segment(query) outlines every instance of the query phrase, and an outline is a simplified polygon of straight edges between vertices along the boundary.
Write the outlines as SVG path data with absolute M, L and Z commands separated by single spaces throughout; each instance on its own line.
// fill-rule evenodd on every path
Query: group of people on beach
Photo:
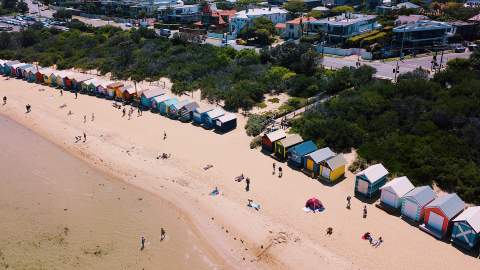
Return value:
M 368 240 L 370 244 L 371 245 L 376 248 L 380 246 L 383 242 L 383 240 L 381 236 L 377 239 L 376 240 L 371 236 L 370 232 L 366 232 L 362 237 L 363 240 Z
M 164 228 L 162 227 L 161 226 L 160 233 L 160 241 L 163 241 L 166 237 L 166 232 Z M 141 236 L 141 243 L 140 250 L 143 251 L 145 249 L 146 239 L 144 236 Z
M 278 176 L 280 179 L 283 175 L 283 170 L 281 166 L 279 166 L 278 169 Z M 273 163 L 273 175 L 277 174 L 276 173 L 276 163 Z

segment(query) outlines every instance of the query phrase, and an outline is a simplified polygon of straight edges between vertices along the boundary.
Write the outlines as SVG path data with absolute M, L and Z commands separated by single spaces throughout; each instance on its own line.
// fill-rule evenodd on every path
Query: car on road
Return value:
M 458 47 L 457 45 L 454 49 L 455 52 L 458 53 L 462 53 L 466 51 L 466 48 L 464 46 L 460 45 Z
M 131 23 L 125 23 L 125 26 L 129 28 L 133 26 L 132 25 Z

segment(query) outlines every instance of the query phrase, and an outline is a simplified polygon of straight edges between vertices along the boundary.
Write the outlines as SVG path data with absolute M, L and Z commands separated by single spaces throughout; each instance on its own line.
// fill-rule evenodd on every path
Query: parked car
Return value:
M 462 53 L 466 51 L 466 48 L 464 46 L 460 45 L 458 47 L 457 45 L 454 49 L 455 52 L 458 53 Z
M 171 30 L 169 29 L 160 29 L 160 36 L 169 37 L 170 37 L 171 33 Z

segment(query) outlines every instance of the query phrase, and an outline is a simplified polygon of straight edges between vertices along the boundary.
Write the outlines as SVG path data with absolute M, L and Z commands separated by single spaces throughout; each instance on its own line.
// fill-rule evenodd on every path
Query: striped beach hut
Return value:
M 191 120 L 192 118 L 193 111 L 200 107 L 199 106 L 197 102 L 193 101 L 191 101 L 191 102 L 185 105 L 179 110 L 178 115 L 178 119 L 183 122 L 186 122 Z
M 371 198 L 378 194 L 381 187 L 387 182 L 387 178 L 388 172 L 386 168 L 381 164 L 375 164 L 360 172 L 356 175 L 355 180 L 355 193 L 363 196 L 369 198 Z
M 53 73 L 54 71 L 54 70 L 50 68 L 41 68 L 39 71 L 39 72 L 43 78 L 42 81 L 43 84 L 48 85 L 52 85 L 52 78 L 54 81 L 55 77 Z
M 107 98 L 114 99 L 115 99 L 115 95 L 120 88 L 124 86 L 124 84 L 120 82 L 115 82 L 108 85 L 107 86 L 107 94 L 108 92 Z
M 159 112 L 160 106 L 161 103 L 166 101 L 172 98 L 171 97 L 171 96 L 164 94 L 165 95 L 161 95 L 154 97 L 151 101 L 151 107 L 153 111 Z
M 425 206 L 427 205 L 436 198 L 434 191 L 428 186 L 420 186 L 422 187 L 417 187 L 405 194 L 402 199 L 401 211 L 402 217 L 406 218 L 413 221 L 418 222 L 422 221 L 424 214 Z
M 35 67 L 31 64 L 25 64 L 16 68 L 16 77 L 19 78 L 24 78 L 27 72 L 25 71 L 30 68 Z
M 321 149 L 320 149 L 313 152 L 305 156 L 304 157 L 304 161 L 303 166 L 304 170 L 307 174 L 312 176 L 312 178 L 314 178 L 320 175 L 320 163 L 325 160 L 326 160 L 335 156 L 335 154 L 330 148 L 326 147 Z
M 136 90 L 134 86 L 130 85 L 127 85 L 120 88 L 122 92 L 122 100 L 125 102 L 129 102 L 133 101 L 133 100 L 136 95 Z
M 420 225 L 420 229 L 430 234 L 439 239 L 443 238 L 451 228 L 452 220 L 462 212 L 465 208 L 465 204 L 461 198 L 457 194 L 453 193 L 451 194 L 444 195 L 434 200 L 425 207 L 424 224 Z
M 381 192 L 380 203 L 384 205 L 393 209 L 400 209 L 402 204 L 402 197 L 410 191 L 414 189 L 414 186 L 406 176 L 404 176 L 395 178 L 387 183 L 381 188 Z
M 215 125 L 215 119 L 224 115 L 225 113 L 226 112 L 222 109 L 220 108 L 216 108 L 212 110 L 207 112 L 205 116 L 205 120 L 203 124 L 203 127 L 208 129 L 209 128 L 213 128 Z
M 95 88 L 94 89 L 94 94 L 99 97 L 103 97 L 107 95 L 108 95 L 107 89 L 107 85 L 111 84 L 112 82 L 108 80 L 100 79 L 102 78 L 98 78 L 90 82 L 93 84 Z
M 320 162 L 320 170 L 319 177 L 332 183 L 337 180 L 344 176 L 345 172 L 345 169 L 347 162 L 343 155 L 344 154 L 338 154 L 333 157 L 327 159 Z
M 21 67 L 29 67 L 33 65 L 25 63 L 19 62 L 21 63 L 13 64 L 11 67 L 11 76 L 14 77 L 20 78 L 22 76 Z
M 159 111 L 160 114 L 164 115 L 168 115 L 169 111 L 169 109 L 171 105 L 179 102 L 177 98 L 173 98 L 169 99 L 157 104 Z
M 288 157 L 289 155 L 288 161 L 289 165 L 295 167 L 300 167 L 303 165 L 304 161 L 304 156 L 305 156 L 317 150 L 317 146 L 316 145 L 313 141 L 309 140 L 297 145 L 293 147 L 288 150 Z
M 235 114 L 231 113 L 225 113 L 225 114 L 215 119 L 215 129 L 217 132 L 224 133 L 232 130 L 236 128 L 237 126 L 237 117 Z
M 283 129 L 279 129 L 274 131 L 267 133 L 262 136 L 262 150 L 266 150 L 272 152 L 276 151 L 275 150 L 275 143 L 280 140 L 286 138 L 286 134 L 284 130 Z
M 8 76 L 12 76 L 13 71 L 12 66 L 15 65 L 19 64 L 21 62 L 14 60 L 16 61 L 9 61 L 5 63 L 4 64 L 4 75 Z
M 214 109 L 212 108 L 205 108 L 197 107 L 192 113 L 192 120 L 195 124 L 199 124 L 200 125 L 204 123 L 207 112 L 208 112 Z
M 140 96 L 140 103 L 143 108 L 147 109 L 151 109 L 152 107 L 152 102 L 155 97 L 161 96 L 165 94 L 165 91 L 159 88 L 151 88 L 153 89 L 148 89 L 144 90 Z M 155 106 L 157 105 L 156 103 Z
M 96 91 L 96 87 L 97 79 L 95 78 L 91 78 L 91 79 L 83 81 L 81 84 L 81 91 L 82 93 L 86 93 L 89 95 L 95 95 Z
M 169 109 L 168 116 L 172 118 L 177 118 L 179 111 L 183 107 L 191 102 L 190 100 L 182 100 L 169 106 Z
M 90 80 L 94 77 L 93 76 L 88 74 L 78 73 L 72 73 L 71 83 L 72 87 L 71 86 L 72 91 L 77 92 L 81 92 L 82 90 L 82 86 L 85 81 Z
M 275 143 L 275 154 L 280 160 L 284 160 L 287 159 L 288 150 L 292 147 L 293 147 L 303 142 L 303 140 L 301 136 L 297 134 L 292 134 L 294 135 L 287 136 L 287 137 L 276 142 Z
M 24 70 L 24 74 L 22 76 L 23 79 L 29 82 L 34 82 L 36 81 L 36 77 L 35 75 L 37 68 L 35 67 L 31 67 Z
M 476 206 L 474 207 L 469 207 L 462 213 L 453 220 L 453 228 L 451 238 L 452 243 L 460 246 L 468 250 L 475 248 L 479 242 L 480 234 L 480 206 Z
M 67 71 L 58 71 L 56 74 L 56 86 L 63 89 L 65 88 L 64 79 L 67 75 Z

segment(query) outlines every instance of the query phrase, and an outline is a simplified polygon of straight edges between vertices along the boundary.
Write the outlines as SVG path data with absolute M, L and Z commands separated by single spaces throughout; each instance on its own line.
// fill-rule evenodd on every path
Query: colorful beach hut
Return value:
M 17 78 L 21 77 L 22 74 L 20 68 L 24 66 L 28 66 L 27 67 L 31 66 L 30 64 L 19 62 L 21 63 L 13 64 L 11 67 L 11 74 L 9 74 L 13 77 L 17 77 Z
M 293 147 L 288 150 L 288 155 L 289 157 L 288 162 L 291 166 L 296 167 L 300 167 L 303 165 L 304 161 L 304 156 L 305 156 L 317 150 L 317 146 L 316 145 L 313 141 L 309 140 L 302 143 Z
M 32 66 L 32 67 L 25 69 L 23 72 L 22 78 L 27 81 L 30 82 L 34 82 L 36 81 L 36 77 L 35 75 L 37 68 Z
M 271 152 L 275 152 L 275 143 L 280 140 L 286 138 L 286 134 L 284 130 L 283 129 L 280 129 L 273 131 L 263 135 L 262 140 L 262 150 L 267 150 Z
M 13 71 L 12 66 L 15 65 L 16 65 L 20 63 L 19 61 L 9 61 L 5 63 L 4 64 L 4 75 L 8 76 L 12 76 Z
M 89 95 L 95 95 L 96 90 L 96 86 L 97 80 L 96 78 L 93 78 L 86 80 L 81 83 L 81 91 L 82 93 L 86 93 Z
M 4 74 L 4 67 L 5 63 L 9 62 L 8 61 L 1 59 L 0 60 L 0 74 Z
M 56 74 L 56 86 L 63 89 L 65 88 L 64 78 L 67 76 L 67 72 L 65 71 L 58 71 Z
M 420 225 L 420 229 L 430 234 L 439 239 L 443 238 L 451 228 L 452 220 L 462 212 L 465 208 L 465 204 L 461 198 L 457 194 L 453 193 L 452 194 L 448 194 L 435 199 L 425 207 L 424 224 Z
M 200 107 L 199 106 L 197 102 L 193 101 L 191 101 L 191 102 L 185 105 L 179 110 L 178 115 L 178 119 L 183 122 L 186 122 L 191 120 L 192 118 L 193 111 Z
M 345 169 L 347 162 L 343 155 L 344 154 L 339 154 L 327 159 L 320 162 L 320 170 L 319 177 L 330 182 L 333 182 L 339 179 L 344 176 L 345 172 Z
M 330 148 L 326 147 L 321 149 L 320 149 L 313 152 L 305 156 L 303 165 L 304 169 L 305 172 L 310 175 L 314 178 L 320 175 L 320 163 L 325 160 L 326 160 L 335 156 L 335 154 Z
M 275 153 L 278 158 L 282 160 L 284 160 L 287 158 L 288 150 L 289 149 L 303 142 L 303 140 L 301 136 L 297 134 L 294 134 L 280 140 L 275 143 Z
M 107 94 L 108 92 L 107 98 L 114 99 L 115 99 L 115 94 L 118 92 L 116 91 L 120 91 L 119 89 L 124 86 L 124 84 L 120 82 L 115 82 L 108 85 L 107 86 Z
M 75 73 L 71 76 L 74 78 L 71 78 L 71 82 L 72 88 L 71 86 L 72 91 L 77 92 L 81 92 L 82 90 L 82 86 L 85 81 L 90 80 L 94 77 L 93 76 L 88 74 Z
M 192 101 L 188 100 L 183 100 L 176 103 L 175 103 L 169 106 L 169 111 L 168 116 L 172 118 L 177 118 L 179 111 L 182 108 L 187 104 L 188 104 Z
M 16 77 L 19 78 L 24 78 L 27 72 L 25 71 L 30 68 L 35 67 L 31 64 L 25 64 L 16 68 Z
M 197 107 L 192 113 L 192 121 L 195 123 L 200 125 L 204 123 L 207 112 L 208 112 L 214 109 L 212 108 L 203 108 Z
M 387 182 L 387 178 L 388 172 L 386 168 L 381 164 L 375 164 L 360 172 L 356 175 L 355 180 L 355 193 L 366 197 L 371 198 L 378 194 L 381 187 Z
M 164 95 L 157 96 L 153 98 L 151 102 L 151 106 L 152 110 L 159 112 L 160 106 L 159 104 L 168 100 L 172 98 L 168 95 L 164 94 Z
M 402 202 L 402 197 L 410 191 L 414 189 L 414 186 L 406 176 L 404 176 L 395 178 L 387 183 L 381 188 L 381 192 L 380 203 L 384 205 L 393 209 L 400 209 Z
M 475 248 L 479 242 L 480 234 L 480 206 L 476 206 L 474 207 L 469 207 L 462 213 L 453 220 L 453 227 L 451 239 L 452 243 L 456 244 L 468 250 Z
M 159 88 L 152 88 L 154 89 L 150 89 L 144 90 L 140 96 L 140 103 L 142 107 L 146 109 L 150 109 L 153 108 L 152 102 L 155 97 L 161 96 L 165 94 L 165 91 Z
M 237 117 L 235 114 L 231 113 L 226 113 L 216 119 L 215 120 L 215 130 L 218 132 L 224 133 L 234 129 L 237 127 Z
M 157 104 L 160 114 L 164 115 L 168 115 L 169 111 L 169 109 L 171 105 L 179 102 L 177 98 L 172 98 L 170 99 L 169 99 Z
M 220 108 L 216 108 L 212 110 L 207 112 L 205 116 L 205 120 L 203 124 L 204 128 L 212 128 L 215 126 L 215 122 L 213 121 L 219 117 L 224 115 L 225 113 L 226 112 L 222 109 Z
M 416 222 L 420 222 L 423 219 L 424 215 L 425 206 L 427 205 L 436 198 L 434 191 L 428 186 L 420 186 L 422 187 L 417 187 L 405 194 L 402 199 L 401 211 L 402 217 L 403 217 Z
M 122 92 L 122 100 L 125 102 L 129 102 L 133 101 L 133 100 L 136 95 L 136 90 L 134 86 L 130 85 L 127 85 L 120 88 Z

